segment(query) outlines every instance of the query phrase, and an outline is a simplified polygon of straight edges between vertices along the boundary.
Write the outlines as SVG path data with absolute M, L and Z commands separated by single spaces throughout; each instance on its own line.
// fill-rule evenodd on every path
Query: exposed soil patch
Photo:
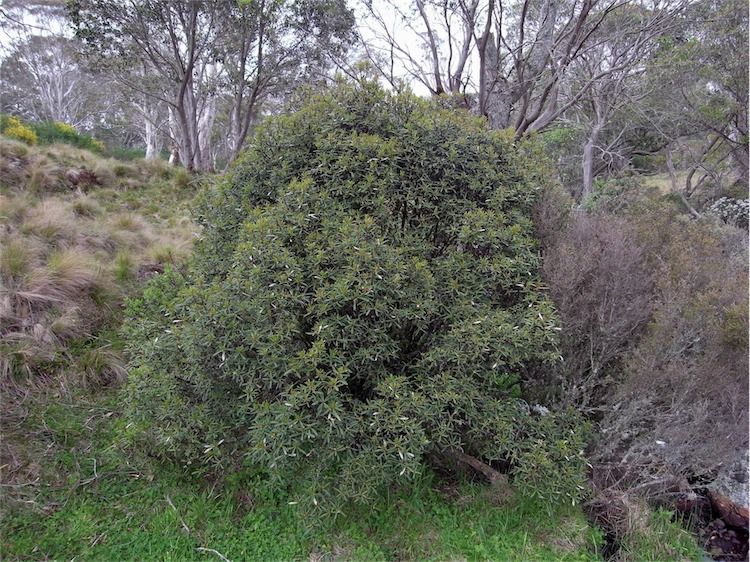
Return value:
M 722 519 L 718 518 L 711 521 L 699 530 L 699 536 L 706 552 L 716 560 L 727 561 L 748 561 L 748 533 L 747 528 L 740 528 L 728 526 Z

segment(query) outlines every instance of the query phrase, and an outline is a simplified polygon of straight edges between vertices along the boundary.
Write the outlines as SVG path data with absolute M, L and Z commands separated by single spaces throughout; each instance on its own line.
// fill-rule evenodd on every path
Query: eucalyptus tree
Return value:
M 270 0 L 259 0 L 251 2 L 242 2 L 237 6 L 226 4 L 224 15 L 225 26 L 213 46 L 214 56 L 220 61 L 225 86 L 224 99 L 227 107 L 229 131 L 229 159 L 234 159 L 242 147 L 253 124 L 259 116 L 264 104 L 273 98 L 288 98 L 296 86 L 316 80 L 316 76 L 325 73 L 331 65 L 331 59 L 345 56 L 347 49 L 355 40 L 353 14 L 342 0 L 319 0 L 308 2 L 278 2 Z
M 677 140 L 688 132 L 700 141 L 691 146 L 681 143 L 687 150 L 685 168 L 689 171 L 682 189 L 688 197 L 707 182 L 733 181 L 746 185 L 748 180 L 748 20 L 747 5 L 737 0 L 703 0 L 690 4 L 678 33 L 672 34 L 662 45 L 656 63 L 651 70 L 651 79 L 662 83 L 661 96 L 664 101 L 660 106 L 666 120 L 679 124 L 678 134 L 671 133 L 668 145 L 674 148 Z
M 231 158 L 235 157 L 264 101 L 279 90 L 280 84 L 287 84 L 324 67 L 326 50 L 343 51 L 352 40 L 353 17 L 342 0 L 322 0 L 307 2 L 238 2 L 234 0 L 218 0 L 214 2 L 177 2 L 161 0 L 68 0 L 67 9 L 77 37 L 86 45 L 88 55 L 100 65 L 109 68 L 121 83 L 137 95 L 168 108 L 170 133 L 178 159 L 187 169 L 213 169 L 215 156 L 212 146 L 217 113 L 223 101 L 229 99 Z
M 679 1 L 672 5 L 663 5 L 655 8 L 639 3 L 632 3 L 614 12 L 591 35 L 590 44 L 576 59 L 571 67 L 570 81 L 561 97 L 571 109 L 568 113 L 576 115 L 578 122 L 585 130 L 585 140 L 582 153 L 582 180 L 581 197 L 585 198 L 592 193 L 595 173 L 595 163 L 597 156 L 612 157 L 620 139 L 628 133 L 630 126 L 629 122 L 613 129 L 615 115 L 623 110 L 637 106 L 644 100 L 651 100 L 649 85 L 644 79 L 650 61 L 656 52 L 661 40 L 677 26 L 678 14 L 685 6 Z
M 433 95 L 445 93 L 460 94 L 472 102 L 476 110 L 487 117 L 492 128 L 514 127 L 517 138 L 547 128 L 568 110 L 581 102 L 596 83 L 621 70 L 623 60 L 610 67 L 603 65 L 585 81 L 570 80 L 580 59 L 601 50 L 601 29 L 632 3 L 615 0 L 525 0 L 518 5 L 511 5 L 495 0 L 416 0 L 405 9 L 393 0 L 366 3 L 370 30 L 374 37 L 369 53 L 381 75 L 395 82 L 397 67 L 404 68 L 407 77 L 420 83 Z M 645 30 L 630 30 L 634 51 L 641 46 Z M 658 5 L 651 10 L 664 11 Z
M 90 76 L 77 64 L 74 41 L 61 36 L 33 34 L 15 45 L 3 61 L 1 67 L 3 78 L 0 92 L 2 96 L 2 111 L 12 113 L 33 121 L 53 120 L 66 122 L 77 127 L 89 125 L 93 114 L 102 109 L 98 102 L 102 100 L 91 84 Z
M 0 8 L 0 57 L 1 61 L 0 72 L 0 111 L 13 114 L 31 121 L 62 121 L 79 128 L 90 130 L 101 121 L 112 105 L 111 96 L 102 95 L 107 88 L 97 87 L 101 77 L 94 77 L 78 60 L 77 46 L 66 27 L 64 5 L 59 2 L 39 0 L 5 0 Z
M 583 185 L 590 191 L 591 180 L 600 173 L 617 172 L 626 166 L 641 172 L 645 163 L 663 160 L 661 165 L 670 177 L 671 188 L 694 216 L 699 214 L 697 207 L 711 198 L 707 192 L 725 189 L 732 184 L 747 186 L 748 58 L 736 54 L 748 51 L 747 13 L 738 2 L 715 2 L 709 0 L 680 6 L 680 11 L 665 17 L 654 11 L 646 12 L 630 9 L 628 18 L 651 18 L 650 26 L 635 25 L 644 30 L 651 28 L 653 36 L 631 53 L 636 62 L 594 86 L 581 104 L 565 115 L 566 122 L 581 129 L 587 136 L 583 165 L 589 175 Z M 626 19 L 602 35 L 606 43 L 619 42 L 618 36 L 627 33 L 634 39 L 633 26 Z M 622 49 L 613 44 L 607 52 L 599 52 L 610 58 Z M 586 75 L 587 69 L 581 64 L 578 70 Z

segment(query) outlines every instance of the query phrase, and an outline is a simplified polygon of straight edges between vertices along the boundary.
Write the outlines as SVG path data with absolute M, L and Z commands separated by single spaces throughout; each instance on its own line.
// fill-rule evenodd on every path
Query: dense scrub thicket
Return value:
M 747 232 L 735 227 L 708 222 L 694 222 L 667 212 L 632 219 L 637 236 L 635 240 L 653 274 L 652 288 L 649 292 L 651 313 L 640 338 L 632 338 L 622 358 L 622 386 L 609 394 L 609 403 L 619 403 L 618 412 L 606 411 L 602 421 L 601 456 L 613 460 L 622 457 L 639 473 L 655 477 L 671 474 L 685 475 L 692 483 L 712 483 L 726 471 L 741 482 L 745 470 L 732 468 L 738 459 L 747 458 L 748 437 L 748 277 Z M 735 494 L 737 503 L 747 502 L 747 492 Z
M 282 486 L 293 483 L 300 506 L 332 511 L 348 500 L 366 500 L 385 485 L 406 481 L 423 470 L 426 458 L 464 452 L 488 462 L 503 462 L 523 490 L 548 499 L 575 498 L 582 488 L 582 432 L 572 414 L 535 415 L 522 399 L 524 376 L 543 363 L 558 361 L 556 312 L 542 289 L 538 273 L 538 254 L 530 214 L 543 180 L 531 145 L 516 148 L 505 134 L 487 131 L 483 123 L 461 112 L 445 110 L 409 94 L 392 95 L 370 84 L 340 87 L 264 125 L 223 186 L 206 198 L 200 215 L 205 231 L 188 272 L 160 275 L 130 307 L 127 329 L 133 366 L 128 389 L 131 415 L 142 423 L 153 452 L 178 459 L 199 470 L 249 463 L 277 477 Z
M 596 420 L 599 432 L 591 442 L 589 458 L 596 466 L 612 466 L 621 487 L 645 490 L 657 497 L 680 480 L 698 488 L 715 488 L 742 506 L 747 500 L 748 398 L 748 256 L 747 231 L 706 214 L 697 221 L 685 215 L 680 202 L 646 190 L 613 190 L 594 194 L 584 211 L 555 217 L 560 202 L 544 201 L 541 215 L 562 226 L 555 236 L 547 232 L 543 274 L 562 320 L 561 350 L 566 361 L 561 365 L 559 399 Z

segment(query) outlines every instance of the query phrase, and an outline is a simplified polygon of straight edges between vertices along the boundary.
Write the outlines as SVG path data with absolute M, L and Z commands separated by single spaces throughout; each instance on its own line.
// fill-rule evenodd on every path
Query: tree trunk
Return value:
M 437 95 L 445 93 L 440 65 L 440 59 L 438 53 L 437 41 L 435 37 L 427 14 L 425 8 L 424 0 L 417 0 L 416 4 L 426 28 L 426 36 L 428 41 L 428 45 L 431 57 L 432 71 L 435 83 L 434 84 L 433 94 Z
M 146 148 L 145 158 L 148 160 L 158 159 L 161 146 L 160 145 L 158 131 L 149 114 L 144 120 L 144 137 Z M 148 111 L 151 114 L 154 112 Z
M 211 146 L 212 141 L 211 137 L 216 114 L 216 100 L 212 96 L 206 103 L 197 125 L 197 140 L 199 147 L 199 159 L 198 166 L 201 171 L 214 171 L 214 164 Z
M 176 166 L 180 165 L 179 153 L 178 149 L 174 146 L 173 146 L 170 152 L 169 163 L 171 165 Z
M 598 123 L 593 126 L 588 138 L 584 146 L 582 162 L 583 174 L 583 183 L 581 195 L 581 201 L 585 200 L 593 192 L 594 174 L 594 153 L 595 149 L 601 129 L 601 124 Z
M 257 113 L 257 106 L 251 98 L 251 102 L 246 102 L 247 107 L 245 113 L 243 113 L 241 107 L 237 106 L 232 112 L 232 123 L 230 127 L 231 133 L 231 151 L 227 165 L 231 164 L 239 155 L 245 143 L 247 136 L 251 129 L 251 126 L 255 121 Z
M 748 141 L 748 99 L 746 95 L 740 104 L 738 104 L 739 110 L 736 120 L 737 132 L 736 145 L 732 150 L 732 155 L 735 165 L 737 181 L 747 185 L 750 175 L 749 171 L 750 163 L 750 153 Z
M 191 144 L 190 133 L 184 109 L 181 108 L 169 107 L 169 125 L 170 135 L 173 143 L 172 154 L 170 158 L 170 163 L 179 164 L 191 171 L 195 169 L 194 160 L 194 152 Z
M 174 108 L 170 108 L 170 132 L 176 149 L 179 155 L 179 160 L 184 167 L 191 171 L 195 170 L 200 168 L 200 149 L 197 136 L 197 123 L 193 121 L 196 116 L 192 106 L 192 102 L 188 100 L 187 104 Z
M 533 42 L 529 56 L 527 74 L 529 78 L 539 77 L 548 65 L 549 58 L 554 46 L 555 36 L 555 24 L 558 23 L 557 18 L 557 4 L 556 0 L 546 0 L 542 9 L 543 18 L 539 29 Z
M 673 162 L 672 151 L 670 145 L 666 149 L 666 163 L 671 185 L 672 192 L 676 192 L 678 189 L 678 185 L 677 178 Z
M 694 217 L 698 218 L 700 215 L 694 207 L 690 203 L 684 193 L 679 187 L 673 161 L 671 146 L 666 147 L 666 163 L 670 179 L 672 192 L 677 195 L 684 206 Z M 689 173 L 692 177 L 693 170 Z
M 735 181 L 740 183 L 747 184 L 750 176 L 749 169 L 750 155 L 747 144 L 739 144 L 732 148 L 732 155 L 735 165 Z
M 242 143 L 241 126 L 241 111 L 242 95 L 236 94 L 233 100 L 233 106 L 230 112 L 229 128 L 230 154 L 229 160 L 230 162 L 234 160 L 239 152 Z
M 484 50 L 484 56 L 480 64 L 482 68 L 480 90 L 480 112 L 487 117 L 490 129 L 502 129 L 509 126 L 511 110 L 511 94 L 509 85 L 500 72 L 498 57 L 498 46 L 493 34 L 489 33 Z

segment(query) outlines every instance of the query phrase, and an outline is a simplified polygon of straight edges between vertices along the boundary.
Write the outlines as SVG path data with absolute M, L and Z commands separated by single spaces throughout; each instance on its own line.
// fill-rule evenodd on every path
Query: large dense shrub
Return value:
M 534 494 L 551 498 L 577 495 L 581 476 L 581 436 L 571 415 L 534 416 L 521 398 L 523 376 L 541 363 L 558 360 L 556 313 L 539 285 L 537 248 L 529 215 L 538 190 L 536 162 L 502 133 L 488 132 L 483 123 L 461 112 L 445 110 L 410 95 L 389 95 L 373 85 L 340 87 L 287 115 L 268 121 L 223 186 L 207 196 L 200 215 L 205 232 L 188 273 L 170 272 L 154 280 L 141 300 L 131 303 L 128 330 L 133 367 L 129 393 L 133 418 L 142 421 L 153 450 L 196 467 L 233 466 L 241 460 L 263 468 L 283 483 L 296 482 L 300 505 L 330 509 L 345 499 L 365 499 L 384 485 L 407 480 L 422 470 L 425 457 L 463 451 L 488 462 L 501 461 L 511 466 L 519 485 Z

